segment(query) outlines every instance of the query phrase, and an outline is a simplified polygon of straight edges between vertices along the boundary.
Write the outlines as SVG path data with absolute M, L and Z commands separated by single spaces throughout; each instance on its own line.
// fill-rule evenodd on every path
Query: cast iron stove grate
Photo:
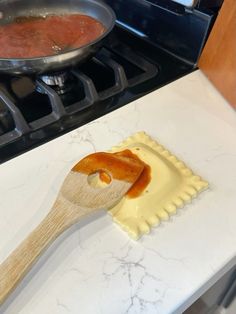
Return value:
M 48 86 L 43 80 L 26 77 L 18 77 L 10 78 L 4 75 L 0 76 L 0 163 L 49 140 L 97 118 L 126 104 L 131 101 L 184 74 L 192 68 L 170 56 L 166 57 L 165 53 L 147 43 L 140 41 L 117 27 L 107 44 L 91 59 L 82 65 L 74 68 L 66 73 L 68 77 L 64 87 L 66 91 L 60 92 L 59 86 Z

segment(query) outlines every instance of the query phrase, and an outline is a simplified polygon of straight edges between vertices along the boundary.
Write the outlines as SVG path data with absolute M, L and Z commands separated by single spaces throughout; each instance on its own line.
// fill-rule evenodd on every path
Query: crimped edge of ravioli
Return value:
M 154 140 L 147 134 L 143 131 L 134 134 L 123 141 L 117 145 L 112 147 L 110 151 L 115 152 L 126 148 L 132 144 L 139 143 L 145 144 L 151 148 L 156 151 L 173 165 L 177 169 L 184 179 L 184 185 L 180 188 L 178 187 L 179 191 L 174 197 L 170 192 L 170 197 L 161 208 L 159 206 L 158 211 L 166 212 L 166 215 L 158 216 L 158 218 L 160 221 L 169 219 L 169 215 L 173 215 L 176 214 L 178 208 L 182 207 L 187 203 L 191 202 L 193 198 L 197 197 L 199 193 L 207 189 L 209 186 L 208 182 L 204 180 L 199 176 L 194 174 L 192 170 L 186 166 L 186 164 L 171 153 L 171 152 Z M 159 225 L 160 224 L 155 222 L 151 223 L 148 223 L 149 227 L 144 232 L 138 228 L 130 230 L 129 226 L 121 225 L 113 216 L 113 220 L 118 223 L 121 228 L 128 233 L 130 237 L 136 240 L 145 233 L 149 233 L 152 227 Z

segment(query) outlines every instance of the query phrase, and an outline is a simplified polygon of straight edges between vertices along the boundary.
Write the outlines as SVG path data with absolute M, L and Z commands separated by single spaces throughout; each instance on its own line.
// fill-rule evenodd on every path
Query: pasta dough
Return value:
M 153 140 L 145 132 L 139 132 L 127 139 L 119 145 L 112 148 L 110 152 L 116 152 L 128 149 L 151 167 L 151 181 L 141 195 L 135 198 L 130 198 L 126 196 L 114 207 L 109 212 L 112 216 L 114 221 L 133 238 L 137 239 L 144 234 L 150 232 L 151 227 L 159 224 L 161 220 L 168 220 L 170 215 L 175 214 L 178 208 L 183 206 L 200 192 L 208 187 L 208 183 L 192 173 L 192 172 L 184 163 L 180 161 L 162 146 Z

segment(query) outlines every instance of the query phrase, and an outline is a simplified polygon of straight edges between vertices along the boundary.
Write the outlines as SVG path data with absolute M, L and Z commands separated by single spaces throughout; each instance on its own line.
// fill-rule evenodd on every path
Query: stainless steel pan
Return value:
M 44 16 L 48 14 L 62 14 L 79 13 L 91 16 L 98 20 L 105 26 L 106 30 L 102 36 L 85 46 L 55 55 L 51 56 L 24 59 L 22 58 L 13 59 L 0 57 L 0 71 L 6 73 L 15 75 L 24 74 L 36 74 L 41 75 L 45 73 L 51 73 L 56 72 L 80 63 L 93 55 L 101 45 L 104 39 L 112 29 L 115 23 L 115 15 L 111 8 L 104 4 L 103 2 L 94 0 L 13 0 L 0 0 L 0 10 L 1 22 L 4 23 L 9 22 L 17 17 L 24 16 Z

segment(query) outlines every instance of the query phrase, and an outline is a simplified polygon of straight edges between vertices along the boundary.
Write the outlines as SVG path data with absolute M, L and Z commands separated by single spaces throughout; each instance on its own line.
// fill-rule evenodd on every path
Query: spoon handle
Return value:
M 86 212 L 78 210 L 78 207 L 70 203 L 59 196 L 48 215 L 43 220 L 27 237 L 6 259 L 0 266 L 0 304 L 2 304 L 9 294 L 15 289 L 17 285 L 29 271 L 35 262 L 47 247 L 65 230 L 80 219 L 80 217 L 85 215 Z

